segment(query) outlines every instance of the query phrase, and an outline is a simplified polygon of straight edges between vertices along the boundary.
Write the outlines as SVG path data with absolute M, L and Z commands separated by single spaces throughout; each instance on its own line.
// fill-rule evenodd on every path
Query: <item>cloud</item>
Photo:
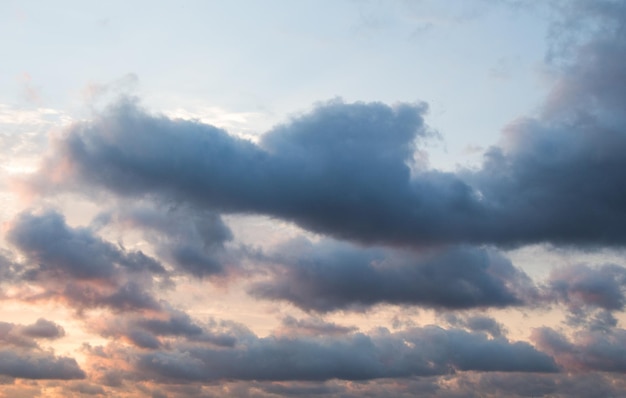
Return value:
M 534 115 L 517 119 L 504 129 L 502 140 L 485 151 L 481 167 L 445 172 L 428 167 L 425 141 L 435 135 L 426 124 L 426 104 L 345 103 L 339 100 L 321 103 L 269 130 L 256 142 L 245 141 L 211 125 L 152 114 L 132 100 L 122 99 L 85 121 L 74 122 L 53 140 L 53 148 L 28 184 L 42 194 L 73 191 L 125 204 L 101 213 L 89 227 L 71 227 L 58 212 L 22 213 L 7 225 L 7 239 L 19 253 L 20 264 L 0 256 L 0 278 L 15 283 L 11 298 L 30 300 L 57 300 L 79 310 L 97 308 L 99 320 L 84 315 L 85 327 L 110 341 L 106 347 L 84 347 L 90 380 L 109 387 L 76 382 L 74 393 L 101 394 L 133 388 L 140 394 L 217 395 L 294 395 L 465 396 L 500 395 L 611 396 L 625 390 L 618 377 L 626 371 L 626 332 L 618 327 L 616 312 L 624 310 L 626 275 L 620 265 L 556 267 L 544 285 L 537 285 L 497 250 L 538 242 L 569 246 L 623 246 L 626 242 L 625 152 L 626 148 L 624 19 L 626 9 L 617 2 L 576 3 L 571 8 L 602 14 L 609 21 L 592 32 L 586 44 L 574 47 L 567 64 L 553 64 L 557 80 L 545 103 Z M 307 318 L 285 317 L 273 336 L 259 337 L 242 325 L 226 322 L 200 322 L 155 296 L 160 281 L 187 275 L 207 279 L 227 274 L 238 260 L 227 246 L 234 236 L 220 215 L 225 213 L 262 214 L 324 235 L 314 242 L 296 239 L 270 252 L 255 251 L 254 279 L 245 281 L 254 297 L 287 302 L 310 313 Z M 56 323 L 42 319 L 29 326 L 0 322 L 0 373 L 6 378 L 81 378 L 87 376 L 73 359 L 40 349 L 41 340 L 59 338 L 65 331 Z M 450 328 L 408 326 L 392 334 L 384 329 L 360 334 L 359 329 L 326 321 L 315 313 L 366 309 L 379 304 L 433 308 Z M 531 343 L 508 341 L 503 324 L 474 310 L 518 306 L 525 309 L 549 303 L 567 307 L 569 325 L 585 329 L 567 333 L 544 327 L 534 331 Z M 100 228 L 131 228 L 154 248 L 155 258 L 112 244 L 99 236 Z M 4 140 L 17 150 L 23 138 L 8 136 Z
M 496 251 L 470 247 L 456 247 L 422 253 L 417 252 L 374 248 L 363 248 L 335 241 L 322 241 L 314 244 L 306 240 L 296 240 L 278 248 L 275 256 L 269 255 L 269 260 L 276 263 L 271 280 L 255 283 L 250 289 L 250 293 L 257 297 L 286 300 L 303 309 L 323 312 L 341 309 L 356 309 L 382 303 L 413 305 L 443 309 L 464 309 L 478 307 L 501 307 L 521 305 L 535 293 L 531 280 L 522 271 L 515 268 L 510 261 Z
M 174 206 L 170 204 L 144 203 L 124 203 L 111 210 L 102 212 L 92 223 L 98 229 L 111 224 L 118 225 L 125 229 L 131 228 L 140 230 L 145 240 L 149 242 L 159 257 L 165 262 L 174 266 L 184 273 L 199 277 L 204 277 L 226 273 L 225 267 L 231 260 L 233 252 L 227 253 L 223 245 L 233 238 L 232 232 L 222 219 L 220 215 L 214 212 L 187 206 Z
M 55 339 L 64 336 L 65 332 L 61 326 L 51 321 L 41 318 L 33 324 L 29 325 L 23 325 L 6 322 L 0 322 L 0 342 L 4 345 L 10 345 L 18 347 L 23 347 L 38 348 L 39 346 L 35 339 Z
M 34 323 L 35 324 L 24 326 L 23 331 L 24 335 L 34 338 L 41 338 L 52 339 L 61 337 L 65 335 L 64 329 L 59 325 L 51 321 L 41 318 Z
M 250 338 L 244 343 L 233 348 L 219 349 L 193 344 L 180 344 L 168 350 L 141 352 L 135 352 L 134 372 L 139 372 L 134 377 L 147 378 L 161 382 L 205 382 L 217 380 L 302 380 L 318 381 L 334 379 L 355 380 L 365 380 L 387 377 L 400 377 L 438 375 L 456 371 L 497 371 L 554 372 L 558 370 L 551 358 L 526 343 L 518 342 L 513 343 L 503 339 L 487 339 L 484 334 L 469 333 L 461 330 L 448 330 L 432 326 L 393 333 L 382 330 L 370 335 L 359 333 L 335 337 L 306 337 L 286 338 L 282 337 Z
M 564 244 L 622 244 L 626 238 L 623 228 L 624 216 L 621 171 L 626 165 L 622 154 L 626 146 L 626 137 L 611 119 L 612 114 L 572 121 L 567 118 L 521 119 L 505 129 L 506 143 L 487 150 L 481 170 L 452 173 L 410 167 L 419 142 L 429 135 L 423 121 L 424 107 L 404 104 L 392 107 L 377 103 L 363 104 L 327 103 L 266 133 L 258 145 L 231 136 L 212 126 L 147 114 L 133 102 L 120 102 L 90 122 L 73 124 L 56 142 L 55 152 L 50 156 L 33 184 L 41 190 L 59 188 L 54 182 L 72 185 L 80 191 L 84 185 L 101 187 L 123 196 L 144 197 L 153 195 L 228 212 L 265 214 L 292 221 L 307 229 L 340 238 L 369 242 L 421 245 L 433 243 L 490 243 L 504 245 L 544 242 Z
M 7 239 L 23 253 L 27 255 L 32 262 L 38 264 L 38 268 L 34 273 L 65 274 L 78 280 L 105 280 L 114 278 L 120 267 L 132 271 L 148 271 L 154 273 L 165 273 L 164 268 L 155 261 L 139 252 L 125 253 L 94 235 L 88 228 L 69 228 L 61 214 L 52 210 L 39 214 L 24 212 L 18 215 L 12 224 L 7 234 Z
M 578 331 L 574 335 L 572 341 L 560 333 L 548 327 L 544 327 L 534 330 L 532 337 L 538 348 L 553 356 L 558 363 L 566 369 L 580 371 L 600 371 L 626 373 L 626 330 L 618 328 L 607 330 Z
M 513 345 L 503 341 L 491 342 L 466 333 L 457 334 L 435 329 L 415 331 L 415 337 L 410 335 L 373 339 L 358 334 L 346 340 L 333 342 L 277 339 L 261 339 L 247 349 L 230 351 L 199 350 L 195 351 L 150 353 L 139 357 L 138 368 L 156 377 L 193 380 L 205 380 L 231 378 L 247 380 L 324 380 L 336 378 L 351 380 L 362 380 L 381 377 L 399 377 L 413 375 L 431 375 L 449 372 L 451 367 L 463 370 L 496 370 L 557 371 L 551 359 L 524 344 Z M 445 341 L 444 346 L 424 347 L 425 340 L 436 340 L 437 336 Z M 401 337 L 407 338 L 408 343 L 418 345 L 418 349 L 407 349 Z M 477 352 L 488 353 L 485 360 L 478 359 Z M 454 359 L 439 350 L 456 353 Z
M 27 257 L 28 264 L 19 277 L 23 281 L 39 284 L 43 292 L 21 298 L 29 300 L 50 299 L 61 300 L 80 310 L 85 308 L 106 307 L 119 311 L 129 311 L 143 309 L 159 309 L 160 305 L 150 292 L 154 277 L 166 277 L 166 270 L 160 263 L 139 251 L 129 252 L 114 246 L 98 237 L 88 228 L 73 228 L 67 225 L 62 215 L 52 210 L 48 210 L 40 214 L 25 212 L 21 213 L 11 222 L 6 236 L 8 241 Z
M 377 240 L 381 232 L 393 237 L 410 232 L 419 238 L 421 228 L 406 222 L 425 221 L 435 203 L 430 201 L 428 189 L 460 197 L 441 198 L 445 202 L 462 203 L 471 197 L 471 190 L 452 176 L 436 173 L 421 180 L 421 187 L 411 185 L 409 162 L 413 156 L 417 139 L 428 134 L 422 122 L 423 105 L 399 105 L 393 108 L 379 103 L 372 104 L 331 102 L 264 135 L 260 145 L 233 137 L 214 127 L 194 122 L 150 116 L 132 102 L 120 102 L 89 125 L 74 124 L 56 143 L 55 152 L 48 160 L 46 168 L 56 179 L 42 173 L 36 185 L 41 189 L 51 188 L 54 181 L 71 183 L 79 191 L 84 184 L 104 187 L 120 195 L 139 197 L 155 194 L 163 197 L 232 212 L 251 212 L 268 214 L 294 221 L 306 228 L 345 237 L 360 236 L 365 240 Z
M 162 312 L 150 315 L 118 314 L 113 317 L 107 317 L 92 321 L 90 327 L 105 337 L 127 342 L 137 347 L 148 349 L 166 348 L 178 342 L 201 342 L 219 347 L 233 347 L 240 338 L 251 333 L 245 329 L 233 328 L 227 323 L 218 324 L 215 320 L 207 324 L 200 324 L 195 321 L 185 312 L 166 307 Z
M 15 378 L 36 379 L 60 379 L 64 380 L 85 378 L 85 374 L 78 365 L 75 359 L 67 357 L 58 357 L 46 352 L 15 352 L 4 348 L 0 350 L 0 374 Z
M 368 243 L 421 246 L 436 244 L 488 244 L 511 246 L 545 242 L 563 245 L 621 245 L 626 243 L 624 177 L 626 142 L 624 109 L 626 73 L 621 67 L 626 59 L 626 43 L 623 39 L 625 7 L 609 2 L 593 5 L 580 1 L 571 7 L 579 18 L 586 10 L 608 22 L 585 36 L 587 43 L 573 46 L 571 59 L 564 65 L 555 64 L 556 82 L 541 110 L 535 116 L 517 119 L 504 129 L 502 142 L 486 150 L 481 168 L 446 173 L 415 162 L 416 154 L 427 159 L 424 142 L 433 135 L 424 120 L 428 107 L 424 104 L 345 103 L 338 100 L 322 103 L 263 134 L 257 144 L 233 136 L 214 126 L 147 113 L 135 100 L 121 99 L 89 121 L 73 123 L 55 141 L 53 150 L 29 185 L 42 192 L 72 189 L 83 193 L 98 188 L 131 198 L 161 198 L 223 212 L 263 214 L 291 221 L 306 229 L 338 238 Z M 177 259 L 193 268 L 204 261 L 199 253 L 179 248 Z
M 0 322 L 0 375 L 12 378 L 35 379 L 81 379 L 87 377 L 73 358 L 62 356 L 57 356 L 50 350 L 44 350 L 39 344 L 38 340 L 52 340 L 57 339 L 65 335 L 64 328 L 52 321 L 40 318 L 35 323 L 28 325 Z
M 626 303 L 626 267 L 615 264 L 589 265 L 580 263 L 562 266 L 552 269 L 547 279 L 538 284 L 538 292 L 536 304 L 544 306 L 549 306 L 556 303 L 566 310 L 566 324 L 576 328 L 585 328 L 598 331 L 611 329 L 617 325 L 617 320 L 614 315 L 615 312 L 623 311 Z
M 612 264 L 603 265 L 598 267 L 591 267 L 587 265 L 580 264 L 557 268 L 551 272 L 548 282 L 548 290 L 554 298 L 564 303 L 573 310 L 588 308 L 599 308 L 610 311 L 617 310 L 623 310 L 626 303 L 626 268 Z

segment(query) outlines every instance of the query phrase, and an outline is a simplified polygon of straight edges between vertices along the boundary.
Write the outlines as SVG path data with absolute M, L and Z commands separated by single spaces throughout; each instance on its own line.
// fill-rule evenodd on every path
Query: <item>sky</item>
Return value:
M 288 1 L 37 2 L 4 0 L 0 5 L 0 397 L 500 397 L 626 397 L 626 115 L 626 3 L 611 0 L 489 1 L 484 0 Z

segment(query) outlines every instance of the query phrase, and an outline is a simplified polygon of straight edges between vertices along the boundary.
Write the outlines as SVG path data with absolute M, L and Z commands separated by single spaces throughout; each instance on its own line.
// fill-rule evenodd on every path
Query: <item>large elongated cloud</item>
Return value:
M 404 104 L 391 107 L 381 104 L 329 102 L 264 134 L 258 144 L 236 138 L 217 128 L 197 122 L 178 120 L 148 114 L 132 101 L 121 101 L 88 123 L 77 123 L 66 130 L 33 184 L 41 189 L 68 184 L 79 190 L 85 185 L 101 187 L 123 196 L 152 196 L 183 201 L 228 212 L 260 213 L 291 220 L 309 230 L 360 241 L 399 244 L 460 243 L 491 243 L 509 245 L 539 242 L 622 245 L 626 240 L 625 181 L 626 119 L 619 113 L 621 97 L 601 89 L 586 91 L 577 89 L 587 80 L 605 79 L 605 85 L 624 86 L 626 73 L 611 66 L 620 59 L 626 59 L 626 45 L 619 40 L 604 40 L 581 49 L 577 68 L 568 70 L 549 99 L 543 116 L 518 120 L 506 129 L 503 143 L 488 150 L 481 170 L 442 173 L 414 161 L 420 142 L 429 135 L 423 120 L 425 106 Z M 574 103 L 568 94 L 572 89 L 582 98 Z
M 481 169 L 444 172 L 430 169 L 420 160 L 428 157 L 421 144 L 430 134 L 424 120 L 426 105 L 400 104 L 392 107 L 379 103 L 344 103 L 332 100 L 263 134 L 257 144 L 231 136 L 210 125 L 149 114 L 131 100 L 120 101 L 91 121 L 72 124 L 56 142 L 54 149 L 32 183 L 34 188 L 88 190 L 95 186 L 126 196 L 148 196 L 183 201 L 228 212 L 259 213 L 290 220 L 307 229 L 336 237 L 371 243 L 423 245 L 433 243 L 488 243 L 507 245 L 546 242 L 562 244 L 619 245 L 626 243 L 626 190 L 626 156 L 626 119 L 623 115 L 626 87 L 626 41 L 623 36 L 626 12 L 621 4 L 603 1 L 596 6 L 580 1 L 571 8 L 600 17 L 603 23 L 584 45 L 575 46 L 567 63 L 559 68 L 555 85 L 537 115 L 516 120 L 505 129 L 503 141 L 486 151 Z
M 112 360 L 119 356 L 131 359 L 132 367 L 125 377 L 137 380 L 150 379 L 159 382 L 207 382 L 221 380 L 261 380 L 265 381 L 302 380 L 318 381 L 334 379 L 361 380 L 449 374 L 456 371 L 557 372 L 558 368 L 551 357 L 522 342 L 510 342 L 504 338 L 489 339 L 483 334 L 430 326 L 394 333 L 381 331 L 368 335 L 360 333 L 334 337 L 272 337 L 260 338 L 250 334 L 233 348 L 217 348 L 201 344 L 187 343 L 172 344 L 169 350 L 138 350 L 119 347 L 98 351 Z

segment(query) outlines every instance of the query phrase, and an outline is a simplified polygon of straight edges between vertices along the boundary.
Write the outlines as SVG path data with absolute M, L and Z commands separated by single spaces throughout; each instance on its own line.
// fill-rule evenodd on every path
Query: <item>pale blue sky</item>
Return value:
M 109 84 L 133 73 L 139 80 L 132 88 L 154 112 L 184 108 L 193 115 L 195 109 L 218 108 L 226 112 L 257 114 L 246 129 L 259 133 L 293 113 L 308 110 L 313 103 L 341 97 L 348 101 L 381 101 L 387 103 L 424 101 L 430 104 L 429 124 L 443 135 L 445 144 L 430 154 L 436 166 L 449 167 L 468 160 L 462 155 L 467 145 L 489 145 L 496 142 L 501 128 L 517 116 L 532 113 L 549 87 L 544 63 L 549 10 L 538 3 L 525 3 L 524 7 L 488 2 L 438 1 L 262 1 L 186 1 L 177 3 L 119 2 L 88 3 L 79 1 L 45 2 L 6 2 L 0 4 L 0 46 L 3 50 L 3 61 L 0 65 L 0 102 L 21 108 L 45 107 L 76 115 L 84 105 L 84 88 L 90 84 Z

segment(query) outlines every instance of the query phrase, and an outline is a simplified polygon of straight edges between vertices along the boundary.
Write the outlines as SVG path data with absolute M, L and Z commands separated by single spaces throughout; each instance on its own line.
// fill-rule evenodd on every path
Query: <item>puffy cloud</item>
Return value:
M 493 337 L 501 337 L 505 335 L 506 328 L 499 322 L 489 316 L 481 315 L 463 315 L 451 313 L 443 315 L 443 319 L 453 326 L 458 327 L 464 327 L 474 332 L 483 332 L 487 333 Z
M 114 278 L 119 268 L 124 268 L 130 271 L 148 271 L 154 273 L 164 273 L 165 269 L 158 263 L 140 252 L 125 253 L 94 235 L 91 230 L 84 228 L 72 228 L 68 226 L 60 213 L 50 210 L 40 214 L 25 212 L 19 214 L 12 224 L 7 234 L 7 239 L 30 258 L 32 262 L 38 264 L 33 276 L 40 273 L 55 275 L 60 273 L 79 280 L 106 280 Z
M 25 266 L 19 278 L 23 281 L 38 284 L 44 291 L 20 298 L 29 300 L 52 299 L 60 300 L 80 310 L 85 308 L 106 307 L 120 311 L 147 309 L 159 309 L 160 305 L 150 292 L 154 276 L 167 277 L 166 269 L 158 262 L 139 251 L 128 252 L 101 239 L 88 228 L 73 228 L 67 225 L 62 215 L 51 210 L 38 214 L 23 212 L 8 226 L 7 239 L 26 256 L 29 264 Z
M 269 255 L 270 261 L 276 262 L 272 279 L 254 284 L 250 289 L 251 294 L 265 298 L 286 300 L 305 310 L 328 311 L 339 309 L 360 308 L 382 303 L 456 309 L 479 307 L 500 307 L 521 305 L 535 294 L 534 287 L 528 276 L 513 266 L 510 261 L 496 251 L 469 247 L 456 247 L 422 253 L 409 251 L 363 248 L 335 241 L 322 241 L 316 244 L 305 240 L 295 240 L 277 249 L 275 256 Z
M 626 330 L 618 328 L 607 330 L 585 330 L 576 332 L 571 340 L 562 334 L 548 327 L 544 327 L 534 330 L 532 337 L 538 347 L 553 356 L 558 363 L 565 368 L 573 370 L 618 372 L 622 373 L 626 372 Z
M 91 123 L 73 125 L 56 142 L 55 150 L 35 184 L 41 189 L 54 188 L 54 183 L 68 183 L 78 190 L 94 185 L 106 188 L 120 195 L 139 197 L 153 195 L 232 212 L 254 212 L 285 218 L 312 230 L 369 241 L 383 240 L 415 241 L 420 239 L 431 240 L 437 229 L 429 227 L 443 211 L 470 217 L 474 207 L 472 190 L 453 175 L 427 171 L 413 184 L 409 164 L 415 151 L 416 140 L 427 134 L 422 119 L 424 106 L 402 105 L 392 108 L 380 103 L 362 104 L 328 103 L 264 135 L 259 145 L 230 136 L 223 131 L 208 125 L 147 114 L 134 103 L 129 101 L 116 104 Z

